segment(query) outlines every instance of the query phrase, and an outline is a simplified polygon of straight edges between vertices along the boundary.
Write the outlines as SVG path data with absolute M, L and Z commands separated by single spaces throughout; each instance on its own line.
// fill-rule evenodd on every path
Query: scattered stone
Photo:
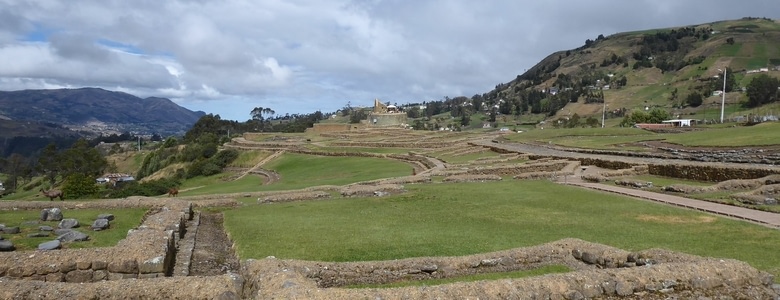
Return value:
M 40 250 L 51 250 L 60 249 L 61 247 L 61 242 L 58 240 L 53 240 L 51 241 L 42 243 L 38 245 L 37 249 Z
M 5 227 L 1 230 L 5 233 L 8 234 L 16 234 L 20 233 L 20 228 L 17 226 L 13 226 L 15 227 Z
M 26 221 L 22 223 L 21 226 L 28 227 L 30 227 L 38 225 L 40 223 L 37 221 Z
M 577 249 L 573 249 L 572 252 L 573 257 L 577 259 L 581 259 L 583 254 L 581 250 Z
M 109 220 L 107 219 L 102 219 L 102 218 L 94 221 L 90 228 L 94 230 L 94 231 L 98 231 L 106 229 L 109 227 Z
M 102 214 L 98 215 L 97 219 L 105 219 L 109 221 L 113 221 L 115 217 L 113 216 L 115 215 L 111 214 L 105 213 L 107 214 Z
M 29 238 L 47 237 L 48 237 L 50 233 L 46 232 L 38 232 L 36 233 L 31 233 L 26 236 Z
M 39 226 L 39 231 L 53 231 L 54 229 L 50 226 L 45 225 L 43 226 Z
M 79 223 L 78 220 L 74 219 L 65 219 L 61 220 L 58 226 L 61 229 L 68 229 L 75 228 L 79 227 Z
M 89 240 L 89 236 L 85 234 L 78 231 L 73 230 L 57 237 L 56 239 L 62 242 L 86 241 Z
M 72 229 L 55 229 L 54 232 L 55 235 L 59 236 L 67 233 L 73 231 Z
M 44 221 L 60 221 L 64 218 L 63 217 L 62 211 L 58 208 L 50 208 L 46 209 L 41 210 L 41 220 Z
M 15 247 L 11 241 L 5 240 L 0 240 L 0 252 L 4 252 L 13 251 L 15 250 Z

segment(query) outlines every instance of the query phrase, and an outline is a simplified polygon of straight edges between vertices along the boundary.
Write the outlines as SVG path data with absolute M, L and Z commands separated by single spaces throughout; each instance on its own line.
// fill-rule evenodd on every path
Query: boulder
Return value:
M 1 230 L 5 233 L 8 234 L 16 234 L 20 233 L 20 228 L 17 226 L 13 226 L 15 227 L 5 227 Z
M 102 214 L 98 215 L 97 219 L 105 219 L 109 221 L 113 221 L 115 217 L 113 216 L 115 215 L 111 214 L 105 213 L 107 214 Z
M 41 212 L 41 220 L 44 221 L 60 221 L 64 218 L 63 217 L 62 211 L 58 208 L 46 208 L 48 209 L 43 209 Z
M 0 240 L 0 252 L 14 251 L 15 249 L 15 247 L 11 241 L 5 240 Z
M 51 250 L 60 249 L 61 247 L 61 242 L 58 240 L 53 240 L 51 241 L 42 243 L 38 245 L 37 249 L 40 250 Z
M 43 226 L 39 226 L 39 231 L 53 231 L 54 229 L 50 226 L 45 225 Z
M 91 229 L 98 231 L 106 229 L 109 227 L 109 221 L 110 220 L 106 219 L 98 218 L 100 219 L 96 219 L 91 226 Z
M 89 240 L 89 236 L 83 233 L 74 230 L 66 233 L 57 237 L 56 239 L 62 242 L 84 241 L 85 241 Z
M 61 220 L 58 226 L 58 228 L 63 229 L 68 229 L 75 228 L 79 227 L 79 223 L 78 220 L 74 219 L 64 219 L 62 220 Z

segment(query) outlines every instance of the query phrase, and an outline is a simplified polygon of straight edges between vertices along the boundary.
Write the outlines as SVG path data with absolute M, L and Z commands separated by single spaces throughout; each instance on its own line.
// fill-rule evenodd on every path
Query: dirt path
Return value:
M 237 257 L 231 248 L 232 242 L 228 237 L 223 228 L 223 217 L 222 213 L 200 212 L 200 224 L 195 239 L 195 244 L 192 256 L 189 275 L 192 276 L 211 276 L 225 274 L 229 271 L 238 272 L 240 265 Z
M 281 150 L 283 151 L 277 151 L 262 160 L 254 166 L 246 171 L 242 174 L 233 180 L 238 180 L 248 175 L 248 174 L 255 173 L 266 163 L 278 157 L 284 153 L 285 151 Z

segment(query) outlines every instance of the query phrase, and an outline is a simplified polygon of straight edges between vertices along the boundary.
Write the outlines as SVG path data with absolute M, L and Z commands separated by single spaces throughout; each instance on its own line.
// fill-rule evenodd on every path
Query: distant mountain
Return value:
M 127 131 L 144 134 L 158 133 L 162 135 L 183 134 L 201 117 L 206 114 L 201 111 L 195 112 L 182 107 L 165 98 L 150 97 L 144 99 L 122 92 L 117 92 L 96 88 L 71 89 L 0 91 L 0 119 L 8 119 L 19 122 L 43 122 L 63 125 L 74 130 L 101 133 L 123 132 Z

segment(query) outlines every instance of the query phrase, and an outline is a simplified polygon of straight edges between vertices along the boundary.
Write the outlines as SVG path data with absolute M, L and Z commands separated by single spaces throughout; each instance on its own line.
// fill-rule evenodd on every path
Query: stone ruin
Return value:
M 147 207 L 151 209 L 142 222 L 114 247 L 49 251 L 0 252 L 0 299 L 125 298 L 170 299 L 364 299 L 476 298 L 485 299 L 647 299 L 692 298 L 725 295 L 738 298 L 773 299 L 779 295 L 772 287 L 773 277 L 740 261 L 700 257 L 660 249 L 632 252 L 576 239 L 566 239 L 542 245 L 457 257 L 433 257 L 378 261 L 337 263 L 278 259 L 271 257 L 257 260 L 251 259 L 243 261 L 239 272 L 213 276 L 188 276 L 188 267 L 194 243 L 193 232 L 197 231 L 199 214 L 195 207 L 238 205 L 234 200 L 224 199 L 189 201 L 182 199 L 138 198 L 113 201 L 112 207 Z M 357 284 L 380 284 L 401 281 L 456 277 L 466 275 L 536 269 L 547 265 L 562 265 L 570 268 L 571 272 L 526 278 L 456 283 L 432 286 L 387 288 L 347 288 Z M 101 205 L 97 203 L 71 203 L 66 205 Z

